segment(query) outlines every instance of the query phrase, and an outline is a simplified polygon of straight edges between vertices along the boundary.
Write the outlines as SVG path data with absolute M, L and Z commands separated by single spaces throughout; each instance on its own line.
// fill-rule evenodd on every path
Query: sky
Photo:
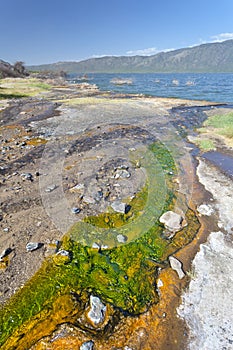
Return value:
M 168 50 L 194 46 L 204 43 L 233 39 L 233 0 L 227 0 L 137 0 L 0 0 L 0 58 L 11 63 L 22 60 L 26 65 L 30 65 L 63 61 L 78 61 L 89 58 L 110 55 L 118 56 L 125 55 L 149 55 Z

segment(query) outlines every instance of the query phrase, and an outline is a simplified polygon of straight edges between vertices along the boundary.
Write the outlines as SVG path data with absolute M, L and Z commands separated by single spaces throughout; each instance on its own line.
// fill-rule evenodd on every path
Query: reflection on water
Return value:
M 202 155 L 202 157 L 208 160 L 225 172 L 227 175 L 233 177 L 233 157 L 229 156 L 230 155 L 223 154 L 219 152 L 214 151 L 210 151 Z

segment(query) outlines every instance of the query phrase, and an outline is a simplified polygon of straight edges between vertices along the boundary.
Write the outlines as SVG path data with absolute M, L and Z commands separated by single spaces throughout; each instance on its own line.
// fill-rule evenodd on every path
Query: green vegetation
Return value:
M 228 138 L 233 138 L 233 112 L 229 112 L 231 113 L 216 115 L 212 116 L 207 119 L 204 123 L 204 130 L 206 130 L 206 126 L 208 129 L 209 127 L 214 128 L 214 133 L 224 136 Z
M 162 234 L 163 228 L 158 221 L 158 214 L 172 208 L 175 198 L 172 176 L 167 173 L 176 171 L 174 160 L 169 152 L 161 143 L 157 142 L 151 146 L 140 160 L 147 164 L 147 183 L 130 203 L 131 209 L 127 214 L 106 213 L 86 218 L 81 224 L 75 224 L 65 236 L 63 240 L 61 249 L 69 252 L 69 256 L 56 255 L 46 260 L 41 268 L 28 283 L 13 296 L 5 307 L 0 310 L 0 317 L 2 321 L 0 337 L 0 344 L 4 344 L 8 338 L 12 336 L 19 339 L 28 330 L 32 329 L 32 324 L 42 322 L 49 317 L 56 321 L 57 320 L 54 307 L 56 301 L 60 296 L 75 293 L 79 295 L 86 292 L 99 296 L 104 302 L 108 302 L 124 311 L 134 315 L 144 312 L 150 304 L 158 301 L 155 285 L 158 267 L 166 265 L 168 256 L 190 242 L 198 229 L 198 222 L 193 212 L 189 209 L 186 216 L 189 225 L 175 235 L 172 240 L 165 239 Z M 97 242 L 110 242 L 112 246 L 108 249 L 94 249 L 88 244 L 82 242 Z M 127 233 L 129 239 L 127 244 L 116 244 L 116 235 L 120 233 Z M 161 176 L 165 182 L 167 190 L 161 192 L 158 187 L 161 187 Z M 141 154 L 136 154 L 137 158 Z
M 47 91 L 51 89 L 51 85 L 46 84 L 37 79 L 33 78 L 5 78 L 5 79 L 1 81 L 0 90 L 0 99 L 6 99 L 21 98 L 25 97 L 34 96 L 42 92 Z
M 207 152 L 215 149 L 215 145 L 213 141 L 213 140 L 201 138 L 197 138 L 196 137 L 195 142 L 202 151 Z

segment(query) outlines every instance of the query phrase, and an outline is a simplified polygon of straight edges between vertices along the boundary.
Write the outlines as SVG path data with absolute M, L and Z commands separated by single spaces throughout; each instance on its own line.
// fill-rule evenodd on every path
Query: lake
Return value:
M 100 90 L 127 93 L 145 94 L 148 95 L 162 97 L 171 97 L 198 100 L 204 100 L 223 103 L 233 103 L 233 73 L 218 73 L 214 74 L 210 73 L 195 74 L 191 73 L 172 73 L 124 74 L 104 74 L 88 74 L 88 82 L 96 84 Z M 117 85 L 111 82 L 115 78 L 129 79 L 133 82 L 131 84 Z M 81 82 L 75 79 L 74 74 L 72 77 L 74 82 Z

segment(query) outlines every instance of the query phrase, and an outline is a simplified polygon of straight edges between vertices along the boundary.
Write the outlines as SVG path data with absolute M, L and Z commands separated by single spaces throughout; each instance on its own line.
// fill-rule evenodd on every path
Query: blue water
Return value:
M 88 74 L 89 80 L 90 83 L 94 83 L 98 86 L 100 90 L 128 93 L 144 94 L 161 97 L 170 97 L 199 100 L 204 100 L 223 103 L 233 103 L 233 73 L 215 74 L 210 73 L 206 74 L 193 74 L 187 73 L 179 74 L 167 73 L 159 74 L 156 73 L 152 74 Z M 111 83 L 111 79 L 116 78 L 127 78 L 132 79 L 132 85 L 124 85 L 118 86 Z

